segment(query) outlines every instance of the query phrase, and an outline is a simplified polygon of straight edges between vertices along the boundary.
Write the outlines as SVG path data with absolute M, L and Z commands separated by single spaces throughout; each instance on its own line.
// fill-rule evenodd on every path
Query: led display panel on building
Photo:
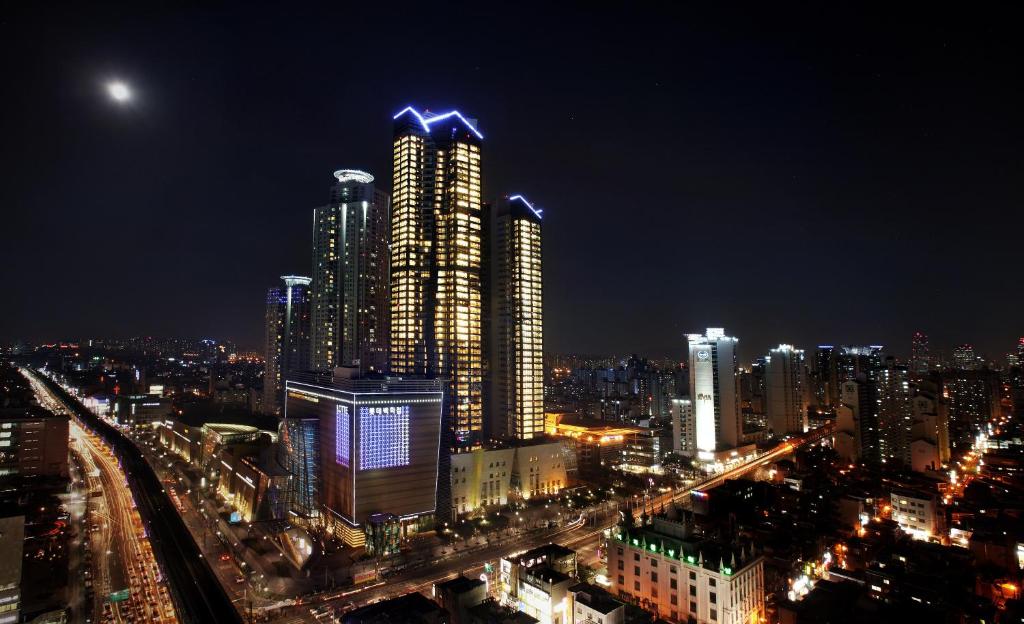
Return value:
M 710 345 L 709 344 L 691 345 L 691 349 L 696 349 L 695 357 L 691 358 L 694 379 L 693 398 L 696 443 L 698 451 L 714 451 L 716 447 L 715 425 L 714 366 Z
M 335 451 L 336 463 L 348 467 L 350 466 L 351 450 L 351 439 L 349 407 L 338 404 L 335 410 L 336 429 L 335 438 Z
M 409 465 L 409 430 L 410 408 L 407 404 L 400 406 L 374 407 L 359 407 L 360 421 L 360 453 L 359 460 L 360 470 L 374 470 Z

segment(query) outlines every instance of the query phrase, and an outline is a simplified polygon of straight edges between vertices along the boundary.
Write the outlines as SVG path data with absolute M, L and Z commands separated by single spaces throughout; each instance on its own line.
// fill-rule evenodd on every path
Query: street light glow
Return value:
M 130 100 L 132 95 L 130 89 L 125 83 L 118 81 L 107 83 L 107 91 L 111 98 L 120 103 Z

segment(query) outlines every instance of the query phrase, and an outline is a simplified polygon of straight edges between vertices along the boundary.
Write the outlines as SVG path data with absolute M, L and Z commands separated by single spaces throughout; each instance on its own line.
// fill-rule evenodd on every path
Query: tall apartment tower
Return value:
M 355 367 L 362 373 L 385 371 L 387 366 L 389 330 L 388 291 L 388 239 L 390 202 L 388 194 L 375 188 L 373 175 L 362 171 L 345 169 L 334 172 L 336 183 L 331 187 L 329 204 L 313 210 L 312 303 L 312 366 L 313 370 L 330 371 L 337 367 Z
M 894 358 L 886 358 L 885 366 L 877 372 L 879 448 L 883 464 L 895 462 L 907 467 L 911 465 L 911 444 L 913 432 L 913 390 L 907 368 L 896 364 Z
M 393 374 L 448 378 L 445 405 L 446 422 L 444 448 L 473 445 L 483 437 L 483 350 L 482 339 L 484 219 L 481 197 L 481 135 L 474 120 L 468 120 L 456 110 L 442 114 L 422 113 L 409 107 L 394 115 L 393 156 L 393 203 L 391 219 L 391 323 L 390 368 Z
M 844 381 L 840 386 L 840 403 L 837 409 L 836 428 L 836 450 L 840 457 L 850 461 L 860 460 L 871 466 L 877 467 L 882 461 L 878 416 L 878 394 L 877 383 L 862 372 L 857 378 Z
M 930 366 L 929 343 L 927 335 L 919 331 L 913 334 L 910 372 L 918 377 L 928 374 Z
M 285 286 L 270 288 L 267 295 L 265 344 L 265 361 L 263 413 L 273 415 L 280 414 L 283 403 L 284 382 L 289 374 L 296 371 L 304 371 L 310 369 L 310 277 L 290 276 L 281 276 Z
M 805 399 L 805 362 L 804 351 L 783 343 L 778 348 L 770 350 L 766 359 L 765 371 L 767 408 L 766 413 L 769 426 L 776 435 L 781 435 L 803 433 L 807 428 L 807 407 Z
M 958 370 L 976 370 L 980 368 L 979 363 L 979 359 L 973 346 L 969 344 L 962 344 L 954 349 L 953 354 L 953 361 L 954 367 Z
M 739 446 L 742 432 L 739 404 L 736 391 L 736 373 L 737 369 L 735 347 L 739 339 L 725 336 L 723 328 L 708 328 L 706 334 L 688 334 L 690 388 L 696 447 L 699 456 L 707 457 L 715 451 Z
M 542 236 L 541 212 L 520 195 L 514 195 L 499 203 L 494 217 L 490 268 L 492 289 L 491 358 L 493 393 L 492 419 L 490 430 L 492 435 L 529 439 L 544 433 Z

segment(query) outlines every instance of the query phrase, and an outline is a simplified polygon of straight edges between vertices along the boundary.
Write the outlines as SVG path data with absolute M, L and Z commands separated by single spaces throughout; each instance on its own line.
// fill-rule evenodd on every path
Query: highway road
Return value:
M 168 583 L 178 619 L 186 623 L 241 623 L 241 616 L 223 589 L 164 490 L 162 484 L 135 445 L 116 429 L 93 414 L 78 401 L 50 379 L 33 370 L 25 369 L 27 376 L 43 384 L 53 400 L 62 405 L 62 410 L 75 416 L 86 430 L 94 434 L 112 451 L 118 473 L 124 476 L 126 489 L 133 497 L 161 571 Z
M 98 562 L 97 586 L 98 607 L 103 604 L 103 598 L 116 591 L 129 590 L 127 599 L 112 603 L 110 607 L 98 608 L 95 621 L 127 621 L 157 624 L 177 621 L 166 586 L 161 580 L 158 566 L 126 480 L 110 450 L 100 439 L 86 431 L 73 419 L 70 425 L 70 437 L 86 467 L 90 490 L 101 493 L 101 497 L 90 500 L 102 506 L 93 510 L 89 520 L 93 535 L 94 561 Z M 114 565 L 117 569 L 117 582 L 112 584 Z

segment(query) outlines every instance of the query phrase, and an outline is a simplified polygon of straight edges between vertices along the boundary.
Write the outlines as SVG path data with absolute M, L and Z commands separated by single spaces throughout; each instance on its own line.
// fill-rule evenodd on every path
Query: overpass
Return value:
M 753 458 L 719 473 L 710 475 L 688 487 L 660 494 L 648 499 L 648 503 L 653 509 L 670 502 L 685 502 L 693 491 L 701 492 L 714 488 L 731 479 L 737 479 L 770 463 L 783 458 L 801 447 L 813 444 L 832 435 L 833 429 L 832 423 L 828 423 L 822 426 L 798 436 L 782 442 L 771 449 Z M 643 511 L 638 509 L 633 512 L 638 515 Z

